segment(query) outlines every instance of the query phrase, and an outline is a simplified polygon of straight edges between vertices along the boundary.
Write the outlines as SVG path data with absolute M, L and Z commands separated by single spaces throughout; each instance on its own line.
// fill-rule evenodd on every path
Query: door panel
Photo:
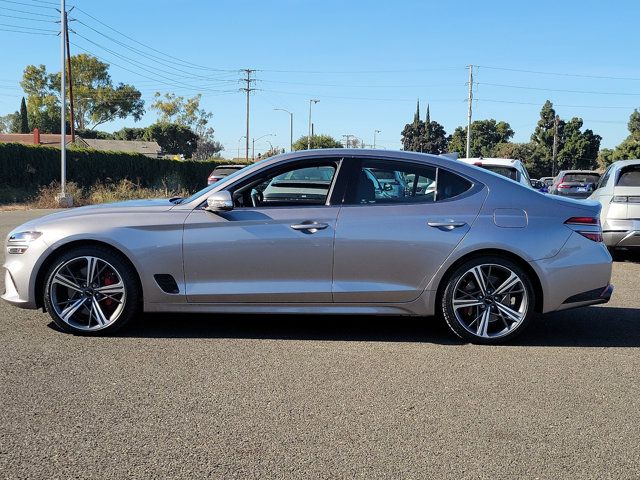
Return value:
M 331 287 L 334 235 L 339 206 L 304 206 L 258 209 L 238 209 L 224 213 L 213 213 L 198 209 L 193 211 L 187 219 L 184 228 L 184 268 L 188 302 L 222 302 L 226 303 L 249 302 L 332 302 Z M 318 228 L 305 229 L 303 225 L 317 221 Z
M 476 218 L 487 194 L 487 189 L 441 169 L 435 175 L 436 169 L 425 165 L 404 164 L 400 162 L 377 164 L 373 161 L 363 161 L 362 166 L 352 173 L 353 180 L 347 196 L 347 204 L 340 211 L 336 228 L 333 281 L 333 297 L 335 303 L 408 302 L 417 299 L 438 269 L 468 232 Z M 369 184 L 363 174 L 369 168 L 393 170 L 402 176 L 406 185 L 404 192 L 378 191 Z

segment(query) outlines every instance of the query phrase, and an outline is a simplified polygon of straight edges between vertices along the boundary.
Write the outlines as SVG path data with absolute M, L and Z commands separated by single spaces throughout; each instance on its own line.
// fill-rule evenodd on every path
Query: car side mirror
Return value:
M 233 210 L 234 206 L 232 197 L 229 191 L 224 190 L 213 193 L 207 199 L 207 205 L 205 209 L 208 211 L 213 212 L 229 211 Z

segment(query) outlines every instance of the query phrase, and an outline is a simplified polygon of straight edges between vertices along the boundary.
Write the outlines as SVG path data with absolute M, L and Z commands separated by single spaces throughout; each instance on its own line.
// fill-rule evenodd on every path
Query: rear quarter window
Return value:
M 640 187 L 640 165 L 635 165 L 627 167 L 622 168 L 615 186 Z
M 441 168 L 438 170 L 437 187 L 437 201 L 446 200 L 457 197 L 472 188 L 473 184 L 468 180 L 447 170 Z

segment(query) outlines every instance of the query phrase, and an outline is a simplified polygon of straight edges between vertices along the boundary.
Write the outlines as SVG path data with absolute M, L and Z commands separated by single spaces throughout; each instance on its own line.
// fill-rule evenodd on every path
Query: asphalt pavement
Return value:
M 432 319 L 348 317 L 169 315 L 144 315 L 119 336 L 100 338 L 78 337 L 59 332 L 43 312 L 21 310 L 0 302 L 0 478 L 49 478 L 416 478 L 486 479 L 507 478 L 640 478 L 640 258 L 626 255 L 615 262 L 613 280 L 616 290 L 610 304 L 547 315 L 537 320 L 519 339 L 506 346 L 478 346 L 459 343 Z M 14 226 L 44 213 L 36 211 L 0 212 L 0 238 Z

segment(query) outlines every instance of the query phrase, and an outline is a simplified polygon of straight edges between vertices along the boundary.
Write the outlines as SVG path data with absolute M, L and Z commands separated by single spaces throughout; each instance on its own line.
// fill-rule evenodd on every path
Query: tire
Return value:
M 88 246 L 76 248 L 64 253 L 55 260 L 45 276 L 44 303 L 46 309 L 57 326 L 65 332 L 84 335 L 96 335 L 112 333 L 126 325 L 139 311 L 140 293 L 136 273 L 127 260 L 117 253 L 107 248 L 98 246 Z M 94 273 L 87 278 L 89 271 Z
M 464 340 L 480 344 L 497 344 L 512 339 L 526 328 L 535 314 L 534 309 L 536 302 L 534 289 L 528 273 L 516 263 L 504 258 L 493 256 L 481 256 L 469 260 L 459 266 L 447 277 L 440 303 L 440 313 L 453 333 Z

